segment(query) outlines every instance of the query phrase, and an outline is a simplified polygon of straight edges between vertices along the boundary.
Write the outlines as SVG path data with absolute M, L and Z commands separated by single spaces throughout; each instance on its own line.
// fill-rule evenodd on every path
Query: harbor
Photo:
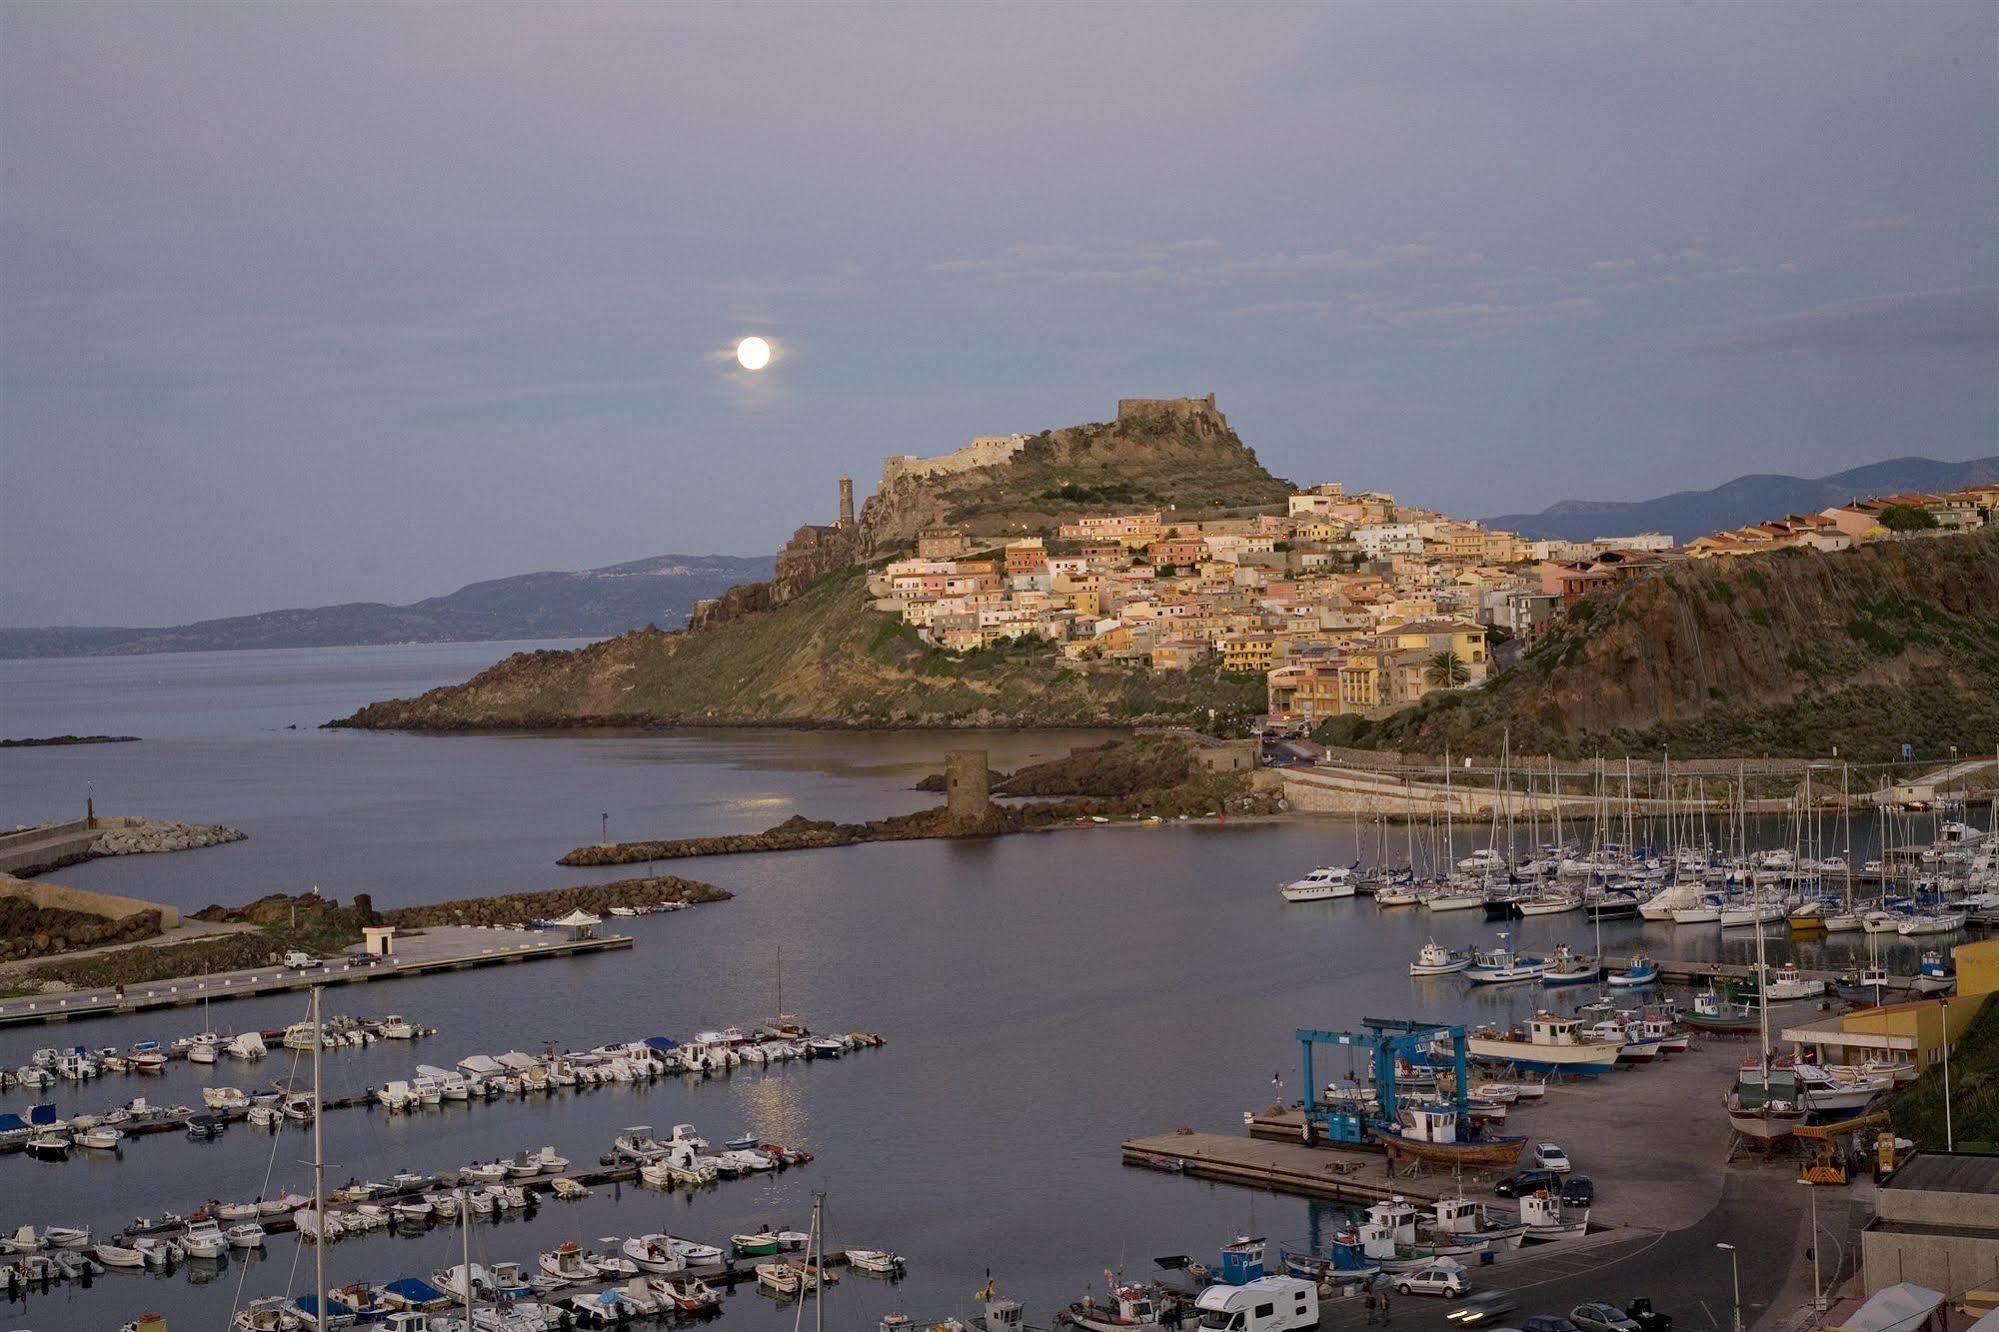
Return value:
M 825 1291 L 826 1318 L 871 1328 L 888 1314 L 961 1315 L 989 1265 L 1029 1323 L 1046 1326 L 1124 1254 L 1210 1254 L 1231 1235 L 1323 1238 L 1375 1198 L 1339 1201 L 1125 1166 L 1122 1147 L 1183 1125 L 1223 1140 L 1253 1142 L 1241 1118 L 1302 1094 L 1295 1029 L 1400 1014 L 1465 1027 L 1515 1024 L 1541 1008 L 1573 1009 L 1594 993 L 1408 975 L 1408 962 L 1433 940 L 1451 953 L 1492 948 L 1501 928 L 1516 951 L 1545 957 L 1564 943 L 1622 970 L 1633 955 L 1752 967 L 1750 930 L 1677 926 L 1581 911 L 1488 923 L 1480 912 L 1376 906 L 1366 898 L 1287 904 L 1273 887 L 1310 867 L 1376 863 L 1375 829 L 1350 818 L 1165 826 L 1108 838 L 910 842 L 730 859 L 713 876 L 736 897 L 724 908 L 614 921 L 634 947 L 534 965 L 438 971 L 392 987 L 333 987 L 327 1006 L 375 1022 L 398 1009 L 438 1028 L 436 1043 L 327 1049 L 322 1057 L 328 1102 L 358 1105 L 423 1060 L 450 1069 L 468 1051 L 592 1050 L 648 1031 L 690 1032 L 785 1001 L 812 1024 L 847 1015 L 893 1036 L 885 1048 L 824 1064 L 443 1105 L 400 1114 L 354 1108 L 326 1112 L 327 1191 L 402 1174 L 442 1175 L 549 1143 L 591 1196 L 558 1202 L 551 1186 L 526 1188 L 541 1201 L 469 1228 L 474 1261 L 526 1263 L 568 1241 L 601 1253 L 603 1236 L 688 1235 L 717 1243 L 778 1222 L 802 1228 L 814 1190 L 831 1192 L 829 1254 L 853 1243 L 893 1245 L 910 1260 L 900 1285 L 845 1280 Z M 285 859 L 284 810 L 307 796 L 244 793 L 236 771 L 279 749 L 263 739 L 228 747 L 229 770 L 159 765 L 160 786 L 121 796 L 121 803 L 246 827 L 252 838 L 222 853 L 95 861 L 68 871 L 83 887 L 167 900 L 191 911 L 215 899 L 249 902 L 280 884 L 372 892 L 385 906 L 453 900 L 529 879 L 579 841 L 609 834 L 766 828 L 793 807 L 889 817 L 935 798 L 908 790 L 957 741 L 891 733 L 424 739 L 313 735 L 360 767 L 326 787 L 316 765 L 293 777 L 331 807 L 345 785 L 411 782 L 408 768 L 376 769 L 398 746 L 424 754 L 409 800 L 362 817 L 315 811 L 328 824 L 309 870 Z M 1785 1169 L 1727 1159 L 1727 1131 L 1716 1127 L 1742 1040 L 1698 1041 L 1693 1052 L 1635 1071 L 1552 1085 L 1540 1106 L 1509 1108 L 1508 1131 L 1560 1142 L 1597 1185 L 1592 1232 L 1501 1256 L 1475 1282 L 1533 1285 L 1550 1310 L 1610 1291 L 1650 1294 L 1689 1325 L 1705 1326 L 1698 1305 L 1668 1295 L 1713 1246 L 1703 1230 L 1792 1259 L 1744 1274 L 1744 1303 L 1752 1320 L 1794 1267 L 1803 1192 Z M 121 1160 L 79 1150 L 66 1162 L 0 1159 L 0 1192 L 65 1200 L 0 1215 L 0 1231 L 57 1223 L 113 1236 L 137 1215 L 309 1191 L 307 1136 L 295 1121 L 263 1134 L 232 1124 L 218 1140 L 139 1139 Z M 275 1229 L 265 1250 L 232 1258 L 220 1272 L 107 1273 L 86 1290 L 63 1282 L 13 1312 L 11 1324 L 58 1332 L 116 1325 L 144 1309 L 185 1325 L 220 1325 L 247 1298 L 298 1293 L 313 1250 Z M 731 1183 L 658 1191 L 596 1161 L 638 1123 L 722 1128 L 811 1153 L 812 1165 Z M 423 1277 L 462 1262 L 463 1237 L 444 1223 L 347 1235 L 325 1249 L 329 1286 Z M 64 1118 L 143 1093 L 161 1105 L 202 1104 L 202 1088 L 277 1080 L 174 1059 L 162 1075 L 0 1093 L 0 1111 L 53 1100 Z M 1856 971 L 1873 949 L 1896 974 L 1913 973 L 1922 945 L 1897 937 L 1771 931 L 1772 962 L 1812 973 Z M 115 1014 L 93 1021 L 90 1046 L 126 1048 L 204 1026 L 198 1007 Z M 305 995 L 279 990 L 214 1007 L 224 1033 L 282 1030 L 304 1017 Z M 1448 1192 L 1448 1175 L 1396 1176 L 1379 1152 L 1258 1142 L 1361 1163 L 1391 1198 Z M 765 1297 L 730 1299 L 725 1317 L 780 1332 L 793 1310 Z M 15 1068 L 57 1041 L 25 1024 L 0 1031 L 0 1064 Z M 1077 738 L 1026 735 L 995 743 L 995 763 L 1066 750 Z M 1590 1134 L 1656 1139 L 1653 1151 L 1600 1156 Z M 542 791 L 609 792 L 552 815 Z M 1487 844 L 1488 827 L 1457 828 L 1454 861 Z M 1360 1322 L 1358 1301 L 1324 1302 L 1327 1326 Z M 1791 836 L 1775 820 L 1752 825 L 1752 841 L 1777 846 Z M 626 787 L 634 772 L 664 772 L 664 813 L 657 790 Z M 143 774 L 168 747 L 121 746 Z M 1496 1208 L 1513 1206 L 1469 1180 L 1464 1192 Z M 578 882 L 610 881 L 618 868 L 576 870 Z M 151 733 L 156 725 L 107 718 L 105 728 Z

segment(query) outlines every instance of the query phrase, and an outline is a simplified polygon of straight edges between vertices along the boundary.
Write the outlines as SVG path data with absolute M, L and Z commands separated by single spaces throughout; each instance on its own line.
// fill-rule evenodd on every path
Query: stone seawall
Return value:
M 714 885 L 670 875 L 548 890 L 532 891 L 394 909 L 379 913 L 378 921 L 403 929 L 435 925 L 508 925 L 528 923 L 536 919 L 557 919 L 576 910 L 602 915 L 614 907 L 653 907 L 666 902 L 697 904 L 729 900 L 734 895 Z
M 105 816 L 34 827 L 0 835 L 0 874 L 29 876 L 107 856 L 161 853 L 203 848 L 245 840 L 246 834 L 223 826 L 182 824 L 128 816 Z

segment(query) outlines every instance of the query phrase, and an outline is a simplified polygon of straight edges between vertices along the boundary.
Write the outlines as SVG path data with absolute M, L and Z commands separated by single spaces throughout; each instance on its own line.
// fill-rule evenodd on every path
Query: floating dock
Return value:
M 545 932 L 474 926 L 429 926 L 418 933 L 396 934 L 394 955 L 385 958 L 353 957 L 305 968 L 271 966 L 113 988 L 75 991 L 0 1000 L 0 1025 L 60 1022 L 304 989 L 314 986 L 334 986 L 556 957 L 567 957 L 633 947 L 634 938 L 620 934 L 577 938 Z

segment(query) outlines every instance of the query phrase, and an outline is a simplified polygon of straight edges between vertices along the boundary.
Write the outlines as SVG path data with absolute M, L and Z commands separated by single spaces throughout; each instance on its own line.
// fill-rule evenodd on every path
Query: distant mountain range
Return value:
M 1487 519 L 1489 526 L 1530 537 L 1584 541 L 1605 536 L 1626 536 L 1648 531 L 1664 532 L 1681 541 L 1792 513 L 1815 512 L 1849 499 L 1905 491 L 1947 490 L 1999 480 L 1999 456 L 1952 463 L 1911 456 L 1874 463 L 1816 479 L 1773 474 L 1745 475 L 1707 491 L 1684 491 L 1640 502 L 1564 500 L 1537 514 L 1507 514 Z
M 406 605 L 362 603 L 274 611 L 163 628 L 96 627 L 0 628 L 0 657 L 55 657 L 426 642 L 598 637 L 618 634 L 650 624 L 677 629 L 698 599 L 716 596 L 734 584 L 771 577 L 772 558 L 670 554 L 591 570 L 533 573 L 471 584 L 449 594 Z

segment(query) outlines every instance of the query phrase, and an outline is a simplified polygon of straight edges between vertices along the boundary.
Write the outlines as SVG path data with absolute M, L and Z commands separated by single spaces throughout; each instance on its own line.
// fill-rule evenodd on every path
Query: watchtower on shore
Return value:
M 948 750 L 945 756 L 945 783 L 948 813 L 955 820 L 968 823 L 980 822 L 986 818 L 991 808 L 989 785 L 989 751 L 982 749 Z

